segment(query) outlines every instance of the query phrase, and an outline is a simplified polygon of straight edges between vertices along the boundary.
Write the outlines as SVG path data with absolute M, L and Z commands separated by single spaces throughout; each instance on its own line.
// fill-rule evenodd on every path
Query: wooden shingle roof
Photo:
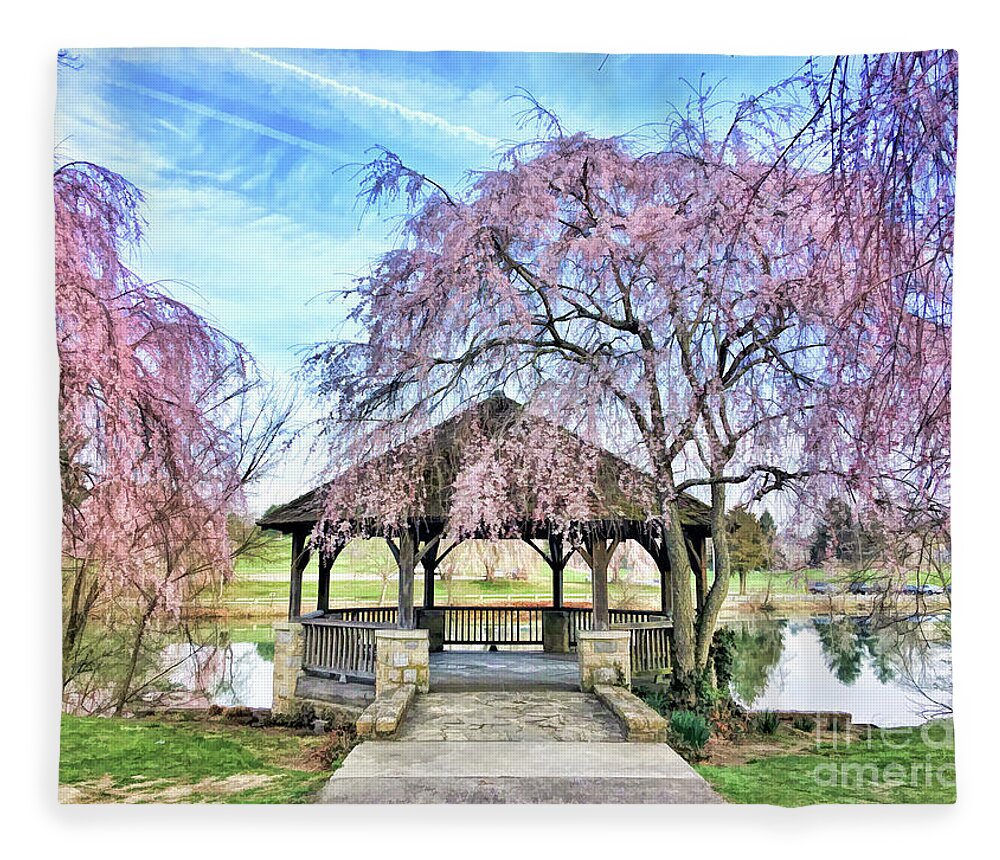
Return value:
M 558 435 L 560 447 L 573 452 L 581 464 L 597 468 L 589 505 L 595 512 L 595 522 L 641 525 L 652 516 L 653 480 L 649 474 L 603 448 L 588 442 L 565 428 L 527 412 L 521 404 L 503 396 L 494 395 L 403 443 L 391 451 L 362 465 L 369 480 L 378 480 L 380 461 L 399 455 L 402 447 L 410 447 L 433 463 L 433 473 L 426 476 L 428 490 L 421 510 L 414 517 L 430 521 L 447 521 L 451 499 L 451 483 L 463 458 L 464 447 L 472 437 L 468 430 L 473 423 L 492 440 L 518 427 L 522 432 L 527 422 L 532 432 Z M 322 515 L 327 490 L 338 483 L 334 479 L 269 512 L 258 521 L 259 526 L 286 532 L 311 529 Z M 707 529 L 709 522 L 709 506 L 685 493 L 681 503 L 682 524 Z M 532 509 L 530 497 L 517 501 L 521 508 L 519 522 L 537 522 L 539 518 Z

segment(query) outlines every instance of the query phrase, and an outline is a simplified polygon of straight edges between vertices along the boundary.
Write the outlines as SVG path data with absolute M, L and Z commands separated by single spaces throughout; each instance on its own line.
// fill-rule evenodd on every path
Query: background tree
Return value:
M 402 200 L 406 209 L 397 244 L 351 292 L 364 341 L 332 343 L 311 359 L 322 393 L 331 395 L 351 460 L 362 458 L 499 388 L 647 468 L 654 478 L 649 525 L 666 549 L 673 575 L 675 683 L 691 690 L 709 673 L 709 650 L 732 572 L 726 512 L 733 487 L 751 500 L 779 490 L 815 494 L 822 485 L 843 484 L 898 521 L 946 504 L 950 294 L 948 199 L 953 182 L 954 64 L 950 55 L 895 55 L 866 60 L 860 74 L 839 58 L 823 72 L 813 63 L 797 78 L 739 106 L 731 124 L 712 120 L 710 93 L 702 93 L 652 141 L 567 134 L 552 113 L 529 100 L 528 115 L 541 120 L 543 137 L 512 148 L 496 168 L 478 173 L 465 193 L 453 192 L 383 149 L 361 172 L 362 198 L 371 207 Z M 688 550 L 681 527 L 679 494 L 700 487 L 711 497 L 715 570 L 702 607 L 693 606 Z M 455 486 L 464 502 L 461 527 L 504 529 L 505 512 L 483 488 L 512 478 L 501 451 L 464 463 Z M 541 482 L 545 525 L 558 529 L 587 518 L 580 508 L 579 475 L 550 470 Z M 539 465 L 561 456 L 550 441 L 531 440 Z M 346 522 L 340 499 L 326 510 L 329 521 Z
M 761 515 L 759 519 L 759 524 L 764 537 L 767 549 L 767 560 L 766 564 L 769 569 L 774 567 L 775 561 L 777 533 L 777 526 L 772 516 L 769 511 L 765 510 Z
M 770 554 L 767 536 L 757 518 L 741 504 L 735 508 L 728 514 L 730 547 L 730 560 L 731 568 L 739 576 L 739 594 L 746 595 L 746 590 L 747 573 L 756 570 L 767 569 Z
M 885 541 L 878 525 L 867 526 L 857 519 L 847 503 L 840 499 L 830 498 L 813 532 L 809 548 L 809 560 L 811 565 L 818 566 L 830 560 L 863 568 L 879 557 Z
M 63 495 L 64 683 L 68 688 L 107 657 L 121 655 L 113 705 L 119 712 L 134 693 L 146 635 L 154 618 L 177 615 L 183 598 L 229 576 L 234 553 L 246 550 L 254 541 L 232 544 L 227 516 L 242 503 L 242 489 L 266 469 L 287 431 L 292 402 L 261 395 L 252 365 L 242 347 L 157 286 L 145 282 L 128 268 L 125 257 L 142 239 L 141 192 L 120 176 L 90 163 L 72 163 L 59 168 L 54 175 L 57 339 L 60 361 L 60 459 Z M 117 635 L 95 637 L 85 646 L 86 627 L 99 609 L 104 623 L 118 624 Z

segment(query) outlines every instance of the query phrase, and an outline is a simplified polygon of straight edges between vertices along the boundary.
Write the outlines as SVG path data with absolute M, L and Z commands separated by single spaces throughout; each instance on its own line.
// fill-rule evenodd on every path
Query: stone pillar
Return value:
M 570 649 L 569 642 L 570 616 L 568 612 L 556 610 L 543 610 L 542 615 L 542 625 L 543 651 L 551 653 L 569 653 Z
M 297 681 L 302 667 L 304 643 L 301 623 L 289 621 L 281 621 L 273 624 L 275 639 L 273 670 L 272 712 L 279 713 L 289 713 L 295 694 Z
M 577 631 L 577 648 L 581 689 L 586 692 L 591 692 L 595 685 L 608 685 L 630 687 L 631 681 L 631 671 L 630 648 L 631 634 L 629 630 L 581 631 Z
M 429 636 L 427 630 L 389 628 L 376 630 L 375 636 L 376 652 L 376 677 L 375 682 L 376 696 L 382 696 L 405 684 L 414 684 L 418 692 L 427 692 L 429 688 Z
M 445 610 L 434 608 L 422 608 L 416 610 L 417 618 L 417 628 L 428 631 L 428 647 L 430 652 L 440 652 L 444 650 L 445 627 Z

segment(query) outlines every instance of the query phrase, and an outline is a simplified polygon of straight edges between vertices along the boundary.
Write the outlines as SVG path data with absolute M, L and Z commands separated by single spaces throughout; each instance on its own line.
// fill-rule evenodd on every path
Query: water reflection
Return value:
M 866 618 L 826 617 L 792 620 L 756 620 L 734 624 L 737 652 L 734 663 L 732 687 L 735 697 L 752 709 L 844 711 L 851 713 L 856 722 L 887 726 L 917 725 L 930 718 L 951 712 L 951 674 L 950 619 L 943 616 L 906 619 L 889 622 Z
M 916 725 L 951 710 L 950 618 L 942 616 L 909 619 L 887 623 L 871 619 L 825 617 L 785 620 L 763 619 L 733 623 L 736 645 L 732 685 L 733 693 L 743 704 L 756 710 L 849 711 L 856 722 L 887 726 Z M 192 641 L 176 642 L 163 648 L 161 665 L 169 668 L 169 683 L 176 704 L 269 707 L 272 699 L 273 634 L 270 624 L 218 626 L 193 631 Z
M 272 682 L 274 653 L 273 632 L 270 625 L 245 625 L 229 627 L 214 626 L 196 631 L 197 644 L 188 641 L 171 643 L 161 651 L 163 666 L 170 666 L 169 685 L 175 691 L 171 699 L 181 706 L 202 707 L 212 704 L 227 706 L 270 707 L 272 700 Z

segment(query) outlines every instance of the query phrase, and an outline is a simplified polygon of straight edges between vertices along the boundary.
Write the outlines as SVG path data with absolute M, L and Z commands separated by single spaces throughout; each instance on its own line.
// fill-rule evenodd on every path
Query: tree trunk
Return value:
M 742 569 L 738 571 L 739 579 L 739 593 L 741 596 L 745 596 L 747 592 L 747 571 Z
M 714 557 L 714 576 L 712 585 L 706 596 L 704 606 L 698 617 L 697 632 L 696 664 L 699 671 L 703 671 L 708 667 L 709 652 L 720 612 L 729 590 L 729 585 L 732 572 L 731 568 L 727 527 L 725 511 L 726 495 L 725 484 L 713 484 L 712 489 L 712 500 L 711 523 Z
M 82 638 L 95 603 L 100 592 L 100 582 L 98 578 L 94 577 L 84 595 L 87 567 L 85 563 L 79 562 L 76 567 L 70 604 L 67 611 L 63 640 L 64 671 L 65 663 L 73 653 Z
M 692 572 L 687 551 L 684 533 L 681 525 L 679 505 L 674 500 L 665 504 L 665 524 L 664 539 L 671 570 L 671 587 L 673 607 L 673 652 L 675 671 L 678 675 L 687 676 L 693 673 L 696 667 L 695 638 L 695 608 L 692 600 L 691 587 Z
M 129 666 L 119 688 L 114 709 L 114 715 L 119 717 L 127 703 L 137 667 L 138 660 L 148 623 L 156 606 L 157 598 L 155 594 L 148 601 L 147 606 L 139 621 L 131 650 Z

